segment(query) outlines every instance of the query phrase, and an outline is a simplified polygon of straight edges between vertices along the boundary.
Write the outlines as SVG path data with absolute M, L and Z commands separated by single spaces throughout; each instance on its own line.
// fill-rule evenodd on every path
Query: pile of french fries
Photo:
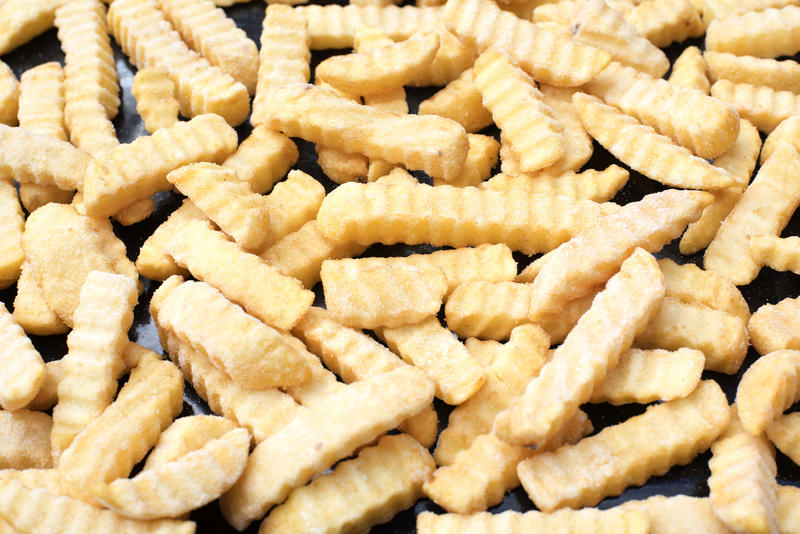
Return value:
M 779 237 L 800 203 L 800 63 L 778 57 L 800 53 L 800 0 L 422 0 L 402 8 L 381 0 L 353 0 L 350 5 L 267 5 L 259 49 L 218 7 L 233 0 L 6 0 L 0 4 L 0 53 L 8 53 L 55 25 L 65 58 L 16 74 L 0 60 L 0 288 L 17 285 L 13 306 L 0 305 L 0 534 L 77 532 L 194 533 L 190 512 L 218 500 L 223 519 L 240 532 L 259 520 L 261 534 L 365 532 L 427 497 L 447 512 L 418 514 L 418 533 L 800 533 L 800 489 L 777 484 L 775 447 L 800 464 L 800 413 L 785 413 L 800 397 L 800 297 L 765 305 L 753 313 L 737 287 L 753 282 L 763 266 L 800 273 L 800 237 Z M 603 510 L 595 506 L 710 449 L 708 497 L 656 496 Z M 113 124 L 120 102 L 112 38 L 137 69 L 131 89 L 148 134 L 121 145 Z M 155 194 L 175 189 L 186 199 L 143 243 L 134 264 L 110 221 L 129 226 L 153 215 Z M 166 359 L 128 339 L 143 286 L 140 277 L 160 282 L 149 307 Z M 597 430 L 581 407 L 587 403 L 649 404 L 643 414 Z M 629 179 L 629 168 L 667 187 L 623 206 L 612 201 Z M 311 142 L 333 191 L 295 167 L 300 154 L 292 137 Z M 761 357 L 743 373 L 732 406 L 720 386 L 702 371 L 739 374 L 751 343 Z M 362 257 L 376 244 L 428 244 L 442 249 L 403 257 Z M 45 363 L 29 337 L 67 334 L 64 358 Z M 487 513 L 520 483 L 538 511 Z M 217 415 L 181 416 L 185 380 Z M 704 250 L 703 267 L 656 258 L 677 238 L 686 256 Z M 404 86 L 444 86 L 410 114 Z M 625 166 L 584 170 L 597 142 Z M 661 48 L 705 35 L 705 51 L 689 46 L 672 65 Z M 353 48 L 318 63 L 311 81 L 311 50 Z M 234 128 L 248 119 L 254 128 L 241 144 Z M 440 423 L 434 397 L 454 408 Z M 513 253 L 537 257 L 520 271 Z M 320 281 L 325 306 L 314 306 L 314 288 Z M 500 139 L 478 133 L 495 124 Z

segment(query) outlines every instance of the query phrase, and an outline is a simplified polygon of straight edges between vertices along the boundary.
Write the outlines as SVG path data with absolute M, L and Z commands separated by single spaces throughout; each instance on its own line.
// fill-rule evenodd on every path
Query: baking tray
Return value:
M 643 487 L 631 487 L 618 497 L 605 499 L 599 508 L 609 508 L 628 500 L 646 498 L 656 494 L 707 496 L 708 459 L 711 453 L 707 451 L 686 466 L 676 466 L 663 476 L 650 478 Z M 752 311 L 765 304 L 800 295 L 800 277 L 792 273 L 780 273 L 765 267 L 754 282 L 741 289 Z M 127 143 L 146 133 L 141 120 L 135 110 L 135 101 L 130 91 L 135 69 L 112 40 L 122 90 L 120 112 L 113 122 L 121 142 Z M 142 244 L 181 202 L 180 195 L 170 192 L 157 195 L 154 214 L 145 221 L 127 228 L 114 223 L 114 231 L 126 244 L 129 257 L 134 261 Z M 65 61 L 54 28 L 3 57 L 18 77 L 27 69 L 48 61 Z M 163 354 L 149 309 L 149 299 L 159 284 L 145 279 L 143 293 L 136 308 L 130 339 Z M 264 1 L 254 1 L 224 9 L 255 43 L 259 42 L 265 7 Z M 596 431 L 625 420 L 644 411 L 644 405 L 613 406 L 588 404 L 582 407 L 590 417 Z M 371 529 L 373 534 L 409 534 L 415 532 L 415 515 L 423 511 L 445 512 L 427 499 L 421 499 L 413 508 L 399 514 L 390 522 Z M 191 518 L 196 521 L 198 533 L 236 533 L 221 517 L 217 502 L 191 513 Z M 630 180 L 613 200 L 623 204 L 641 199 L 645 195 L 665 188 L 633 171 Z M 337 186 L 320 171 L 312 144 L 296 139 L 301 155 L 296 167 L 315 177 L 330 191 Z M 66 352 L 66 335 L 45 337 L 32 336 L 33 343 L 47 361 L 61 358 Z M 739 374 L 731 376 L 705 371 L 703 379 L 714 378 L 724 389 L 731 403 L 734 399 L 736 388 L 742 373 L 758 356 L 752 347 Z M 800 469 L 787 457 L 777 451 L 778 480 L 783 484 L 800 485 Z M 536 509 L 520 486 L 507 495 L 502 503 L 489 511 Z M 389 256 L 433 251 L 431 246 L 376 246 L 368 248 L 363 256 Z M 186 384 L 183 415 L 210 413 L 209 406 Z M 667 246 L 658 256 L 668 257 L 680 263 L 692 262 L 702 266 L 702 253 L 689 257 L 679 254 L 676 242 Z M 617 161 L 595 142 L 595 153 L 585 168 L 602 169 Z M 415 113 L 419 102 L 436 92 L 437 88 L 407 88 L 410 111 Z M 687 45 L 704 46 L 700 38 L 672 46 L 665 51 L 672 62 Z M 0 299 L 10 310 L 16 293 L 16 285 L 0 292 Z M 348 50 L 332 50 L 312 53 L 312 68 L 326 57 Z M 442 428 L 452 408 L 437 400 L 436 407 Z M 783 235 L 800 235 L 800 216 L 794 216 Z M 250 134 L 251 127 L 247 123 L 237 128 L 240 141 Z M 315 289 L 317 306 L 323 304 L 321 287 L 319 283 Z M 521 269 L 532 259 L 515 253 Z M 256 521 L 246 532 L 256 533 L 261 521 Z M 498 136 L 497 128 L 491 127 L 482 133 Z M 414 173 L 424 180 L 424 175 Z

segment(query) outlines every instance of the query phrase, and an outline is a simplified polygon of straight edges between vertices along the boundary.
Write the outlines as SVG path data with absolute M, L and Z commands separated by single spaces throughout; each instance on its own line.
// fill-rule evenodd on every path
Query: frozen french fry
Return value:
M 462 174 L 455 180 L 450 182 L 449 185 L 456 186 L 478 186 L 491 175 L 491 171 L 497 165 L 500 145 L 493 137 L 476 134 L 468 134 L 469 145 L 469 149 Z M 434 185 L 447 185 L 449 184 L 438 179 L 434 181 Z
M 621 161 L 650 178 L 666 185 L 686 188 L 717 189 L 736 185 L 738 181 L 726 171 L 710 164 L 706 161 L 693 155 L 689 150 L 672 142 L 668 137 L 658 134 L 654 129 L 646 125 L 591 96 L 576 92 L 573 99 L 581 119 L 589 134 Z M 652 156 L 659 153 L 658 159 Z
M 736 84 L 741 83 L 766 86 L 778 91 L 789 91 L 796 90 L 797 85 L 800 81 L 800 64 L 791 60 L 778 61 L 773 59 L 748 56 L 739 56 L 729 53 L 722 52 L 706 51 L 704 55 L 712 82 L 727 80 Z
M 727 80 L 719 80 L 711 88 L 711 95 L 735 108 L 742 117 L 749 121 L 761 131 L 769 134 L 784 120 L 800 112 L 800 96 L 790 91 L 777 91 L 769 87 L 742 83 L 733 83 Z
M 592 140 L 583 126 L 575 108 L 572 103 L 572 95 L 577 91 L 573 88 L 563 88 L 541 85 L 540 89 L 544 103 L 551 109 L 553 116 L 563 129 L 562 134 L 565 152 L 563 156 L 552 165 L 540 173 L 555 174 L 565 170 L 577 171 L 590 159 L 593 153 L 593 145 Z
M 632 501 L 624 504 L 619 508 L 636 507 L 646 512 L 650 519 L 650 534 L 677 534 L 694 530 L 711 534 L 730 534 L 730 530 L 718 519 L 714 513 L 709 499 L 679 495 L 671 497 L 656 495 L 641 501 Z
M 797 5 L 796 0 L 703 0 L 703 15 L 704 21 L 707 27 L 713 19 L 722 19 L 729 16 L 742 14 L 753 11 L 759 11 L 770 8 L 781 8 L 790 5 Z
M 137 201 L 130 205 L 122 209 L 112 216 L 113 219 L 124 226 L 129 226 L 142 221 L 149 217 L 153 212 L 155 208 L 155 205 L 152 197 L 147 197 Z
M 0 305 L 0 407 L 5 410 L 16 410 L 26 406 L 36 396 L 43 381 L 45 372 L 44 362 L 21 327 L 15 322 L 11 314 L 1 302 Z
M 749 238 L 749 252 L 755 262 L 769 267 L 778 271 L 787 271 L 800 272 L 800 259 L 797 254 L 800 253 L 800 238 L 793 236 L 786 238 L 782 238 L 775 235 L 754 235 Z
M 71 142 L 94 157 L 98 157 L 113 150 L 120 145 L 112 123 L 106 115 L 105 108 L 98 102 L 86 99 L 73 101 L 68 96 L 65 106 L 65 122 L 70 132 Z
M 800 501 L 800 490 L 791 486 L 779 485 L 777 496 L 778 498 L 777 510 L 779 523 L 781 532 L 789 533 L 797 530 L 800 525 L 800 517 L 797 512 Z
M 511 13 L 504 11 L 488 0 L 449 0 L 443 8 L 442 17 L 449 30 L 469 44 L 474 44 L 480 53 L 491 47 L 505 51 L 518 62 L 520 67 L 536 80 L 554 86 L 578 86 L 588 81 L 608 64 L 610 57 L 608 53 L 579 43 L 561 35 L 535 28 L 531 22 L 521 20 Z
M 432 401 L 434 386 L 421 372 L 407 366 L 387 373 L 382 373 L 346 386 L 340 391 L 303 410 L 290 422 L 258 445 L 249 458 L 244 473 L 231 490 L 222 496 L 220 503 L 224 518 L 237 529 L 243 529 L 254 520 L 264 515 L 270 507 L 283 501 L 293 489 L 306 483 L 315 474 L 325 470 L 338 460 L 349 455 L 360 445 L 368 443 L 406 418 L 417 413 Z
M 236 423 L 229 419 L 212 415 L 195 415 L 176 419 L 169 427 L 162 432 L 156 445 L 148 455 L 143 470 L 153 469 L 164 466 L 184 456 L 189 453 L 200 449 L 211 440 L 220 438 L 237 428 Z
M 35 396 L 26 407 L 26 409 L 37 411 L 46 411 L 52 408 L 57 402 L 57 386 L 64 374 L 64 366 L 61 360 L 54 360 L 45 363 L 45 373 L 39 390 Z
M 132 87 L 132 93 L 136 101 L 136 110 L 141 116 L 147 132 L 151 134 L 162 128 L 168 128 L 178 122 L 179 104 L 175 96 L 175 86 L 169 78 L 167 71 L 162 67 L 153 67 L 139 69 L 134 76 Z
M 766 432 L 768 439 L 782 452 L 788 456 L 797 464 L 800 460 L 800 446 L 798 440 L 800 433 L 800 414 L 796 413 L 789 413 L 778 418 L 767 427 Z
M 777 495 L 778 485 L 776 479 L 777 471 L 774 455 L 774 449 L 765 436 L 754 436 L 743 429 L 734 404 L 731 408 L 731 419 L 728 429 L 711 445 L 712 457 L 709 461 L 710 475 L 708 479 L 712 508 L 719 519 L 734 532 L 744 532 L 761 533 L 778 532 Z
M 710 89 L 710 83 L 708 77 L 708 68 L 702 52 L 696 47 L 692 46 L 687 48 L 675 61 L 668 81 L 674 85 L 695 89 L 707 95 Z
M 800 118 L 793 116 L 781 122 L 767 137 L 762 148 L 760 159 L 762 164 L 769 158 L 781 143 L 787 143 L 793 145 L 796 149 L 800 150 L 800 146 L 796 145 L 796 140 L 800 132 Z
M 27 333 L 37 335 L 54 335 L 66 333 L 68 328 L 54 311 L 50 307 L 46 300 L 42 289 L 32 270 L 30 263 L 26 261 L 22 265 L 19 279 L 17 281 L 17 294 L 14 300 L 14 309 L 13 313 L 14 319 Z
M 551 453 L 537 454 L 519 464 L 518 474 L 526 491 L 538 508 L 544 511 L 552 511 L 564 506 L 573 507 L 592 506 L 608 496 L 619 495 L 627 486 L 642 485 L 650 476 L 664 474 L 673 466 L 687 463 L 704 450 L 725 430 L 729 421 L 729 409 L 724 393 L 714 381 L 702 381 L 692 394 L 687 397 L 651 406 L 642 414 L 610 427 L 591 437 L 583 439 L 575 445 L 563 447 Z
M 465 338 L 471 337 L 500 340 L 507 339 L 515 326 L 530 322 L 527 315 L 530 302 L 530 285 L 512 282 L 492 282 L 478 281 L 463 284 L 455 288 L 448 298 L 445 307 L 447 326 L 460 337 Z
M 19 107 L 18 114 L 20 126 L 29 130 L 48 134 L 55 138 L 63 141 L 67 140 L 64 124 L 64 78 L 62 66 L 57 62 L 47 62 L 27 70 L 20 76 L 19 93 Z M 2 105 L 2 109 L 7 109 L 7 105 Z
M 25 225 L 25 221 L 15 188 L 11 180 L 0 179 L 0 227 L 4 236 L 0 246 L 0 288 L 5 288 L 15 283 L 20 276 L 22 264 L 26 261 L 22 242 Z
M 438 115 L 455 121 L 462 125 L 468 133 L 476 132 L 492 124 L 492 114 L 482 105 L 482 96 L 473 83 L 473 72 L 471 68 L 466 70 L 458 77 L 452 81 L 444 88 L 419 104 L 419 115 Z
M 771 8 L 758 11 L 752 11 L 726 17 L 712 21 L 707 30 L 705 44 L 708 51 L 725 52 L 743 56 L 752 56 L 764 58 L 774 58 L 785 55 L 793 55 L 800 50 L 800 6 L 787 6 L 780 9 Z
M 460 74 L 471 67 L 477 54 L 475 48 L 465 43 L 448 30 L 444 24 L 440 23 L 435 30 L 439 36 L 440 43 L 438 51 L 431 62 L 422 68 L 420 73 L 408 85 L 421 87 L 434 86 L 443 86 L 458 78 Z M 440 0 L 432 0 L 442 2 L 438 5 L 445 4 Z
M 763 433 L 773 421 L 800 398 L 800 389 L 798 385 L 798 370 L 800 370 L 800 352 L 792 350 L 779 350 L 763 356 L 746 370 L 737 388 L 736 401 L 742 426 L 750 433 L 757 436 Z
M 139 255 L 136 261 L 136 269 L 142 276 L 155 280 L 162 281 L 176 274 L 188 274 L 188 272 L 178 267 L 164 249 L 172 234 L 190 220 L 196 220 L 203 221 L 207 220 L 204 214 L 189 200 L 185 199 L 182 205 L 170 215 L 168 219 L 158 227 L 155 231 L 144 243 L 140 249 Z
M 11 0 L 0 5 L 0 18 L 3 22 L 0 26 L 0 54 L 5 54 L 24 44 L 53 26 L 55 11 L 62 2 L 58 0 Z
M 740 200 L 720 227 L 714 239 L 707 249 L 704 258 L 705 269 L 716 271 L 738 285 L 748 284 L 757 276 L 761 266 L 753 260 L 749 253 L 748 237 L 753 235 L 770 234 L 776 235 L 781 231 L 800 202 L 800 184 L 794 179 L 800 170 L 800 154 L 789 144 L 781 144 L 760 169 L 753 181 L 745 190 Z
M 0 410 L 0 427 L 2 431 L 0 435 L 0 469 L 22 469 L 37 468 L 42 469 L 52 467 L 53 461 L 50 451 L 49 438 L 52 422 L 51 416 L 43 413 L 22 409 L 13 411 Z
M 238 125 L 245 120 L 249 111 L 249 99 L 246 87 L 190 49 L 167 21 L 165 15 L 159 9 L 156 0 L 127 0 L 111 4 L 108 13 L 108 23 L 112 33 L 124 52 L 130 57 L 133 64 L 139 68 L 162 67 L 167 70 L 176 88 L 182 116 L 193 117 L 206 113 L 216 113 L 233 125 Z
M 701 37 L 705 28 L 699 13 L 689 0 L 650 0 L 638 3 L 624 14 L 625 19 L 635 27 L 637 31 L 658 47 L 664 47 L 674 42 L 681 42 L 691 37 Z
M 785 349 L 800 350 L 800 337 L 795 326 L 800 316 L 800 299 L 787 298 L 776 304 L 766 304 L 760 307 L 751 317 L 748 326 L 750 341 L 759 354 L 764 355 L 779 350 Z
M 244 31 L 238 28 L 233 20 L 227 17 L 221 9 L 217 9 L 211 0 L 200 1 L 184 0 L 158 0 L 159 6 L 169 20 L 189 46 L 204 57 L 209 62 L 245 86 L 251 95 L 255 92 L 258 70 L 258 51 L 255 43 L 248 38 Z
M 256 127 L 248 137 L 239 146 L 235 153 L 230 156 L 223 162 L 222 166 L 235 171 L 239 179 L 248 184 L 253 192 L 262 194 L 267 192 L 286 175 L 289 170 L 296 162 L 299 155 L 296 145 L 287 137 L 277 132 L 264 127 Z
M 511 176 L 501 173 L 487 180 L 482 187 L 504 191 L 517 191 L 518 193 L 560 196 L 589 200 L 596 202 L 606 202 L 612 199 L 616 194 L 627 182 L 630 176 L 628 171 L 616 165 L 612 165 L 601 171 L 589 169 L 579 173 L 568 171 L 559 175 L 551 175 L 545 171 L 537 175 Z

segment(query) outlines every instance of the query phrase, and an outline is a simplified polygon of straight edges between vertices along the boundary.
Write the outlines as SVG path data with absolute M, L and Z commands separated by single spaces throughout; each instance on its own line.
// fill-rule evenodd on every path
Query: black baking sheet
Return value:
M 621 496 L 604 500 L 598 507 L 607 508 L 632 499 L 642 499 L 655 494 L 707 496 L 708 459 L 711 453 L 705 452 L 688 465 L 674 467 L 665 476 L 651 478 L 645 486 L 628 488 Z M 752 311 L 765 304 L 800 295 L 800 277 L 791 273 L 780 273 L 765 267 L 754 282 L 741 289 Z M 120 111 L 114 122 L 120 142 L 127 143 L 146 133 L 141 120 L 135 110 L 135 102 L 130 90 L 135 69 L 114 43 L 114 50 L 122 90 Z M 19 77 L 27 69 L 48 61 L 63 62 L 64 58 L 54 28 L 20 48 L 2 57 Z M 155 212 L 150 218 L 129 228 L 114 224 L 115 233 L 126 243 L 129 257 L 134 261 L 143 242 L 180 204 L 182 198 L 171 192 L 157 195 Z M 159 284 L 144 279 L 145 288 L 135 312 L 134 324 L 130 332 L 130 339 L 163 354 L 149 310 L 150 297 Z M 261 0 L 226 8 L 228 14 L 258 44 L 265 5 Z M 603 404 L 584 406 L 594 425 L 596 431 L 643 412 L 645 407 L 640 405 L 630 405 L 618 407 Z M 415 514 L 426 510 L 442 513 L 442 509 L 423 498 L 413 508 L 398 515 L 389 523 L 375 527 L 371 532 L 378 534 L 407 534 L 415 532 Z M 197 533 L 232 533 L 237 531 L 226 525 L 215 502 L 191 514 L 198 526 Z M 641 199 L 645 195 L 665 188 L 659 184 L 633 172 L 631 179 L 615 198 L 615 202 L 623 204 Z M 300 159 L 296 166 L 321 181 L 329 192 L 337 185 L 325 177 L 318 166 L 312 144 L 296 139 L 300 150 Z M 66 336 L 33 337 L 34 344 L 46 360 L 60 359 L 66 352 Z M 735 377 L 707 372 L 702 377 L 717 379 L 732 403 L 742 371 L 759 356 L 751 348 L 742 370 Z M 800 469 L 784 455 L 777 452 L 778 476 L 780 483 L 800 485 Z M 521 487 L 506 496 L 503 503 L 490 510 L 496 512 L 509 509 L 525 511 L 535 509 Z M 431 252 L 432 246 L 372 246 L 363 256 L 406 255 L 415 252 Z M 184 415 L 210 413 L 208 407 L 187 384 L 184 399 Z M 616 162 L 611 155 L 595 143 L 595 154 L 585 167 L 601 169 Z M 409 88 L 407 92 L 411 112 L 415 112 L 420 101 L 432 95 L 438 88 Z M 676 241 L 660 253 L 680 263 L 692 262 L 702 265 L 702 254 L 686 257 L 678 253 Z M 672 62 L 688 44 L 702 47 L 702 38 L 673 46 L 666 50 Z M 10 310 L 16 293 L 16 285 L 0 292 L 0 299 Z M 800 235 L 800 216 L 794 216 L 783 235 Z M 445 425 L 451 408 L 436 400 L 441 427 Z M 312 53 L 312 67 L 324 58 L 347 49 Z M 251 127 L 247 123 L 237 128 L 240 141 L 250 134 Z M 532 259 L 515 254 L 521 269 Z M 317 305 L 323 304 L 320 284 L 316 286 Z M 498 136 L 497 129 L 493 127 L 482 133 Z M 259 522 L 255 522 L 246 532 L 257 532 Z

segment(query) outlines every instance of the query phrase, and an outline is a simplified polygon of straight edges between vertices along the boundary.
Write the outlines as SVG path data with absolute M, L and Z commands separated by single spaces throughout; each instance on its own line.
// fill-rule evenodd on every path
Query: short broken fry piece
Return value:
M 30 262 L 24 262 L 21 267 L 20 277 L 17 281 L 17 294 L 14 300 L 14 310 L 13 315 L 15 320 L 28 334 L 39 335 L 54 335 L 66 333 L 69 329 L 47 303 L 42 289 L 32 270 Z
M 800 383 L 797 378 L 800 373 L 800 352 L 792 350 L 779 350 L 763 356 L 747 369 L 738 385 L 736 399 L 740 419 L 744 428 L 753 435 L 759 435 L 788 408 L 800 398 Z
M 169 78 L 165 69 L 158 67 L 139 69 L 134 76 L 132 87 L 132 93 L 136 101 L 136 110 L 141 116 L 147 132 L 151 134 L 162 128 L 169 128 L 178 121 L 179 104 L 175 96 L 175 88 L 173 83 Z
M 259 126 L 254 128 L 250 135 L 241 143 L 235 153 L 230 156 L 223 162 L 222 166 L 235 171 L 239 180 L 248 184 L 253 192 L 262 194 L 267 192 L 286 175 L 289 170 L 296 162 L 299 156 L 297 147 L 291 139 L 277 132 L 264 127 Z
M 12 411 L 0 410 L 0 465 L 0 469 L 23 469 L 38 468 L 42 469 L 52 467 L 53 461 L 50 451 L 50 432 L 52 425 L 52 420 L 49 415 L 24 409 Z
M 462 125 L 468 133 L 478 132 L 492 123 L 492 114 L 482 105 L 482 96 L 473 83 L 473 72 L 471 68 L 466 70 L 457 78 L 450 82 L 447 86 L 426 100 L 420 102 L 418 113 L 422 115 L 438 115 L 455 121 Z
M 795 326 L 800 319 L 800 299 L 794 298 L 787 298 L 776 304 L 766 304 L 762 306 L 751 316 L 748 326 L 750 341 L 759 354 L 764 355 L 782 349 L 800 350 L 800 333 Z
M 57 62 L 48 62 L 26 70 L 20 77 L 19 96 L 19 109 L 18 114 L 20 126 L 29 130 L 48 134 L 55 138 L 63 141 L 67 140 L 64 124 L 64 78 L 62 66 Z
M 675 61 L 668 81 L 674 85 L 695 89 L 707 95 L 710 89 L 710 84 L 707 72 L 708 69 L 703 54 L 697 47 L 692 46 L 685 49 L 684 51 Z

